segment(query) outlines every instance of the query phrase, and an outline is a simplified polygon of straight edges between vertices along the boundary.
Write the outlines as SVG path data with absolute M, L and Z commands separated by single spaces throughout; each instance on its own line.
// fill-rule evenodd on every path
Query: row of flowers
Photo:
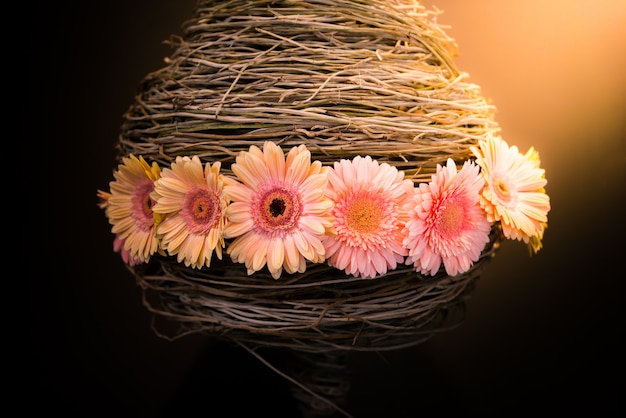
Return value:
M 225 251 L 234 263 L 244 263 L 249 275 L 266 267 L 275 279 L 286 273 L 304 272 L 308 263 L 326 263 L 351 275 L 365 279 L 377 277 L 404 264 L 423 274 L 435 275 L 443 265 L 448 276 L 464 273 L 478 260 L 487 243 L 494 223 L 499 223 L 504 237 L 525 242 L 534 254 L 541 248 L 551 202 L 545 190 L 546 180 L 537 153 L 532 147 L 525 155 L 496 136 L 481 140 L 471 148 L 474 157 L 457 166 L 452 159 L 437 167 L 430 182 L 416 185 L 394 166 L 363 156 L 337 161 L 331 166 L 323 166 L 320 161 L 311 161 L 311 154 L 304 145 L 293 147 L 286 153 L 275 143 L 268 141 L 260 148 L 254 145 L 239 154 L 231 168 L 233 175 L 222 175 L 220 162 L 202 163 L 198 156 L 179 156 L 165 169 L 132 154 L 124 158 L 114 173 L 109 192 L 98 189 L 99 205 L 105 212 L 115 237 L 114 247 L 129 265 L 147 263 L 154 254 L 174 256 L 187 267 L 197 268 L 210 267 L 214 255 L 221 260 Z

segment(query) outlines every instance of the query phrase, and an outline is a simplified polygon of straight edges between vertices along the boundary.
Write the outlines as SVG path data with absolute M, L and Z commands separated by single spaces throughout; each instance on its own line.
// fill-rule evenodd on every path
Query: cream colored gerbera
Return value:
M 408 208 L 410 219 L 406 224 L 406 236 L 404 244 L 409 250 L 406 264 L 413 264 L 416 270 L 424 274 L 436 275 L 443 263 L 446 273 L 452 276 L 466 272 L 479 258 L 482 251 L 489 240 L 491 226 L 480 205 L 480 194 L 484 181 L 479 172 L 479 167 L 472 162 L 466 161 L 459 172 L 453 160 L 448 158 L 446 166 L 438 165 L 430 183 L 421 183 L 415 191 L 414 200 Z
M 329 184 L 325 194 L 334 202 L 333 214 L 335 221 L 334 225 L 336 233 L 324 237 L 323 242 L 325 247 L 328 264 L 356 277 L 370 279 L 396 268 L 397 264 L 403 262 L 408 251 L 402 245 L 404 235 L 402 231 L 408 216 L 402 207 L 412 198 L 414 186 L 412 181 L 404 178 L 404 173 L 386 163 L 380 164 L 369 156 L 364 157 L 358 156 L 351 160 L 342 160 L 335 163 L 333 168 L 329 173 Z
M 477 147 L 473 146 L 472 151 L 476 157 L 476 162 L 480 167 L 486 183 L 482 193 L 481 204 L 491 222 L 500 222 L 504 236 L 510 239 L 521 240 L 528 244 L 532 252 L 536 253 L 541 247 L 541 242 L 547 223 L 547 214 L 550 209 L 550 201 L 544 187 L 547 183 L 544 170 L 540 168 L 539 154 L 531 147 L 526 154 L 521 154 L 516 146 L 510 147 L 501 137 L 490 137 L 480 141 Z
M 112 231 L 124 244 L 124 249 L 128 251 L 131 258 L 145 263 L 159 249 L 159 242 L 155 234 L 155 222 L 152 211 L 153 201 L 150 196 L 154 188 L 154 181 L 160 177 L 160 168 L 155 162 L 151 166 L 140 156 L 138 158 L 131 154 L 127 157 L 124 157 L 114 174 L 115 181 L 110 182 L 110 195 L 100 191 L 99 196 L 102 200 L 101 205 L 105 210 L 109 221 L 112 225 Z
M 160 179 L 156 181 L 152 196 L 156 203 L 153 207 L 154 213 L 162 215 L 163 219 L 159 224 L 156 231 L 161 240 L 161 246 L 169 255 L 177 255 L 178 262 L 183 262 L 187 267 L 200 268 L 210 265 L 213 251 L 220 260 L 225 243 L 222 233 L 225 222 L 225 212 L 229 202 L 223 192 L 223 177 L 220 173 L 221 163 L 217 162 L 203 166 L 198 156 L 188 157 L 179 157 L 171 164 L 171 168 L 164 168 Z
M 232 179 L 226 181 L 225 190 L 232 202 L 227 210 L 228 222 L 224 230 L 225 238 L 235 238 L 227 250 L 234 262 L 244 263 L 250 275 L 266 266 L 274 279 L 278 279 L 284 270 L 289 273 L 306 271 L 306 260 L 319 264 L 325 260 L 325 251 L 320 239 L 333 227 L 330 212 L 333 203 L 323 195 L 327 184 L 327 167 L 323 167 L 319 161 L 311 162 L 311 155 L 304 145 L 292 148 L 286 156 L 280 147 L 270 141 L 266 141 L 262 150 L 254 145 L 239 154 L 231 168 L 238 180 Z

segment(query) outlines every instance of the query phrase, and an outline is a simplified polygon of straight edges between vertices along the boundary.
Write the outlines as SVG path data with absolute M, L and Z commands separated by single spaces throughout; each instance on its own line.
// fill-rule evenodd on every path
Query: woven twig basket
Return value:
M 460 162 L 471 157 L 470 146 L 500 130 L 494 119 L 494 108 L 454 65 L 455 44 L 435 22 L 436 13 L 411 0 L 246 0 L 212 1 L 199 1 L 191 18 L 182 25 L 182 36 L 170 40 L 174 51 L 163 68 L 146 76 L 124 119 L 117 145 L 120 159 L 131 153 L 166 166 L 178 156 L 197 155 L 204 161 L 221 161 L 223 174 L 228 175 L 238 153 L 270 139 L 285 149 L 302 144 L 324 165 L 363 154 L 395 166 L 416 183 L 429 181 L 437 166 L 450 158 Z M 170 319 L 177 327 L 161 334 L 174 337 L 200 331 L 249 344 L 285 347 L 312 352 L 339 350 L 385 350 L 413 345 L 450 326 L 455 308 L 497 246 L 500 234 L 494 229 L 491 242 L 469 272 L 451 277 L 442 272 L 426 278 L 407 266 L 372 280 L 361 280 L 322 264 L 309 265 L 305 273 L 286 275 L 277 280 L 262 271 L 248 276 L 244 266 L 226 260 L 213 262 L 210 268 L 190 269 L 170 257 L 155 255 L 148 264 L 130 267 L 144 291 L 146 306 L 159 318 Z

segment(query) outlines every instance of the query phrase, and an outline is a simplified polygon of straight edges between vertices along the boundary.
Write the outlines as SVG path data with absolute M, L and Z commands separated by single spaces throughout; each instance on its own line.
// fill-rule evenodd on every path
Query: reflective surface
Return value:
M 538 411 L 592 413 L 596 416 L 617 411 L 622 395 L 624 293 L 621 241 L 625 231 L 623 218 L 626 172 L 626 31 L 626 1 L 491 1 L 455 2 L 450 0 L 424 2 L 444 10 L 439 20 L 460 45 L 458 63 L 495 103 L 504 138 L 524 151 L 534 145 L 546 170 L 552 206 L 542 251 L 530 258 L 522 244 L 507 241 L 477 282 L 468 302 L 465 322 L 413 348 L 384 353 L 356 353 L 349 357 L 350 385 L 345 408 L 356 417 L 411 417 L 426 413 L 483 415 L 492 412 L 512 417 Z M 27 208 L 28 230 L 21 238 L 24 266 L 35 266 L 29 277 L 33 298 L 29 312 L 35 388 L 39 405 L 73 416 L 108 416 L 125 412 L 137 417 L 183 416 L 203 409 L 220 417 L 223 412 L 299 417 L 290 383 L 243 349 L 195 335 L 170 342 L 160 338 L 151 330 L 151 317 L 142 304 L 140 290 L 113 250 L 109 229 L 94 192 L 108 185 L 114 165 L 114 145 L 123 113 L 128 107 L 143 75 L 160 67 L 170 51 L 163 43 L 191 13 L 194 2 L 137 1 L 130 3 L 115 1 L 92 6 L 78 1 L 74 7 L 48 4 L 34 11 L 37 21 L 28 50 L 28 100 L 20 116 L 29 137 L 38 134 L 47 146 L 21 149 L 30 171 L 41 177 L 28 191 L 44 183 L 44 200 L 34 193 Z M 269 350 L 260 353 L 277 368 L 288 368 L 288 354 Z M 60 19 L 51 20 L 52 7 L 63 9 Z

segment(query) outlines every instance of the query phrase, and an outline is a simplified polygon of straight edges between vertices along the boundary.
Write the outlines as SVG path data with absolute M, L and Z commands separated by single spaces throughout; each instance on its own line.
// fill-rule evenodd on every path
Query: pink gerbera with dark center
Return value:
M 369 157 L 356 156 L 353 160 L 342 160 L 335 163 L 333 169 L 329 173 L 329 185 L 325 194 L 334 202 L 333 210 L 335 234 L 325 236 L 323 240 L 329 265 L 342 270 L 356 277 L 373 278 L 395 268 L 397 264 L 403 262 L 407 251 L 402 245 L 403 239 L 402 229 L 408 216 L 402 207 L 411 199 L 413 192 L 413 181 L 404 178 L 404 173 L 386 163 L 380 164 Z
M 430 183 L 423 183 L 416 188 L 413 200 L 407 207 L 410 219 L 406 224 L 404 245 L 409 251 L 406 263 L 414 265 L 416 271 L 426 274 L 435 275 L 443 264 L 447 274 L 453 276 L 467 271 L 479 258 L 482 251 L 489 240 L 491 225 L 480 205 L 480 193 L 485 182 L 479 172 L 479 167 L 472 162 L 466 161 L 459 172 L 452 158 L 448 159 L 446 166 L 437 165 L 437 169 Z
M 155 234 L 155 221 L 152 209 L 154 202 L 150 196 L 154 188 L 154 182 L 160 177 L 160 169 L 156 163 L 149 165 L 141 156 L 138 158 L 131 154 L 123 159 L 117 170 L 114 174 L 115 180 L 110 183 L 110 194 L 99 192 L 101 203 L 112 226 L 112 232 L 124 243 L 123 248 L 129 252 L 129 257 L 140 262 L 147 262 L 152 254 L 158 250 L 159 242 Z
M 171 168 L 165 168 L 160 179 L 156 182 L 152 196 L 156 203 L 153 208 L 154 213 L 162 215 L 163 219 L 158 226 L 157 233 L 161 240 L 161 247 L 171 255 L 177 255 L 177 261 L 194 268 L 209 267 L 213 253 L 221 260 L 222 256 L 222 249 L 225 245 L 222 233 L 225 222 L 225 213 L 228 201 L 223 191 L 223 177 L 220 173 L 221 162 L 203 165 L 198 156 L 178 158 L 171 164 Z
M 265 141 L 262 151 L 256 145 L 238 155 L 231 169 L 239 180 L 227 178 L 224 190 L 233 201 L 227 209 L 228 222 L 224 230 L 224 238 L 235 238 L 227 250 L 234 262 L 245 263 L 249 275 L 266 266 L 274 279 L 278 279 L 284 270 L 289 273 L 306 271 L 306 260 L 319 264 L 325 260 L 325 254 L 321 239 L 331 227 L 332 221 L 329 211 L 333 203 L 324 196 L 327 180 L 327 169 L 318 161 L 311 163 L 311 155 L 304 145 L 292 148 L 286 156 L 279 146 L 270 141 Z

